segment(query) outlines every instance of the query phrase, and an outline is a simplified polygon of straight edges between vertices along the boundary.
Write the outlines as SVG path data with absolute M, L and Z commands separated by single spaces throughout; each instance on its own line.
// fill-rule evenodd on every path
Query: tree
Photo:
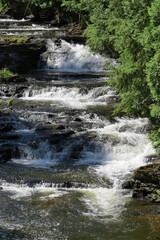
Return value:
M 159 150 L 160 146 L 160 131 L 159 127 L 160 123 L 160 43 L 160 0 L 143 0 L 139 1 L 135 0 L 104 0 L 100 1 L 84 0 L 75 1 L 67 0 L 63 0 L 63 4 L 73 11 L 80 11 L 88 14 L 88 22 L 85 34 L 87 37 L 87 42 L 93 51 L 105 54 L 116 52 L 118 57 L 117 61 L 119 65 L 115 69 L 110 72 L 110 79 L 109 84 L 119 92 L 120 101 L 115 110 L 115 114 L 126 114 L 132 116 L 146 116 L 150 118 L 153 129 L 153 133 L 151 137 L 155 145 Z

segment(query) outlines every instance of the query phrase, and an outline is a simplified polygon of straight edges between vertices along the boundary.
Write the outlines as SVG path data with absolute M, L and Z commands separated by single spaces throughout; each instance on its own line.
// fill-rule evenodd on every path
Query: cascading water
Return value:
M 124 197 L 120 196 L 124 191 L 120 190 L 123 182 L 130 173 L 136 168 L 147 163 L 145 157 L 155 153 L 151 145 L 148 141 L 144 132 L 145 127 L 148 124 L 147 119 L 117 119 L 113 124 L 103 116 L 83 114 L 83 121 L 87 122 L 91 125 L 90 129 L 85 130 L 89 136 L 95 135 L 93 140 L 84 144 L 76 160 L 72 164 L 76 166 L 81 166 L 86 165 L 96 173 L 99 179 L 108 179 L 113 188 L 107 189 L 105 188 L 80 190 L 84 194 L 83 201 L 90 207 L 91 211 L 101 214 L 103 210 L 103 215 L 115 217 L 115 209 L 120 206 L 119 211 L 124 203 Z M 38 101 L 48 101 L 51 106 L 64 107 L 64 111 L 68 109 L 89 109 L 90 106 L 97 107 L 107 106 L 111 102 L 116 101 L 116 93 L 108 87 L 90 87 L 90 89 L 78 87 L 68 87 L 64 86 L 60 87 L 53 86 L 37 87 L 33 85 L 24 92 L 23 100 Z M 84 72 L 103 71 L 102 66 L 106 59 L 98 55 L 95 55 L 89 52 L 89 48 L 79 44 L 70 44 L 63 40 L 58 47 L 53 41 L 49 40 L 47 50 L 42 56 L 43 64 L 46 69 L 50 68 L 57 71 L 62 72 L 78 71 Z M 71 139 L 67 139 L 63 149 L 58 153 L 54 148 L 52 154 L 48 147 L 41 144 L 38 149 L 28 156 L 27 160 L 19 160 L 14 162 L 42 167 L 48 167 L 60 164 L 69 158 L 71 159 L 71 152 L 74 151 L 74 145 L 80 145 L 79 141 L 73 143 Z M 48 149 L 45 153 L 49 153 L 44 156 L 43 151 L 44 148 Z M 81 137 L 81 132 L 75 133 Z M 109 213 L 106 207 L 106 203 L 109 208 Z M 91 193 L 92 198 L 88 197 Z
M 44 62 L 44 68 L 47 69 L 51 69 L 56 70 L 62 72 L 99 72 L 104 71 L 103 64 L 105 63 L 106 59 L 106 58 L 101 56 L 97 54 L 96 55 L 90 52 L 88 47 L 83 45 L 84 44 L 71 44 L 65 41 L 66 40 L 62 40 L 57 44 L 52 41 L 53 40 L 48 40 L 47 49 L 47 53 L 46 51 L 43 55 L 42 53 L 42 63 L 40 63 L 40 66 L 43 67 L 43 60 Z
M 32 25 L 29 20 L 21 19 L 22 20 L 8 19 L 2 19 L 4 18 L 0 19 L 0 34 L 3 35 L 15 36 L 16 35 L 24 36 L 37 35 L 41 35 L 41 36 L 46 33 L 50 33 L 51 32 L 58 36 L 59 35 L 65 35 L 65 32 L 62 30 L 60 30 L 56 27 L 52 27 L 48 24 L 42 25 L 32 23 Z
M 116 92 L 109 87 L 104 85 L 104 76 L 106 72 L 104 66 L 106 58 L 90 52 L 88 47 L 81 44 L 69 43 L 63 40 L 54 43 L 51 39 L 47 41 L 47 51 L 42 55 L 37 72 L 41 74 L 41 82 L 36 77 L 36 73 L 28 88 L 26 88 L 21 99 L 17 100 L 17 106 L 21 103 L 22 110 L 17 112 L 19 118 L 14 117 L 14 125 L 11 134 L 18 137 L 14 143 L 18 149 L 18 153 L 7 166 L 5 164 L 0 171 L 0 175 L 5 177 L 0 182 L 1 189 L 0 210 L 0 236 L 6 236 L 6 239 L 54 239 L 81 239 L 93 240 L 104 239 L 137 239 L 140 224 L 143 233 L 142 240 L 146 240 L 146 223 L 142 226 L 141 221 L 136 215 L 136 210 L 132 208 L 137 205 L 132 200 L 130 191 L 122 189 L 122 185 L 134 169 L 147 163 L 146 157 L 155 153 L 147 137 L 146 130 L 148 126 L 148 119 L 140 119 L 121 118 L 112 119 L 111 113 L 117 100 Z M 55 78 L 55 73 L 63 74 L 63 82 Z M 13 144 L 12 137 L 6 144 Z M 12 120 L 8 118 L 7 123 L 11 124 Z M 70 79 L 72 72 L 75 77 Z M 46 73 L 49 73 L 45 82 Z
M 97 87 L 89 90 L 81 88 L 74 87 L 70 88 L 64 87 L 48 87 L 41 89 L 34 89 L 34 85 L 33 88 L 30 89 L 25 92 L 24 91 L 24 96 L 22 99 L 42 101 L 48 101 L 57 102 L 58 105 L 63 105 L 68 106 L 72 108 L 85 108 L 88 106 L 103 105 L 107 105 L 107 103 L 116 101 L 117 98 L 115 92 L 113 91 L 108 87 L 107 86 L 104 90 L 104 87 Z

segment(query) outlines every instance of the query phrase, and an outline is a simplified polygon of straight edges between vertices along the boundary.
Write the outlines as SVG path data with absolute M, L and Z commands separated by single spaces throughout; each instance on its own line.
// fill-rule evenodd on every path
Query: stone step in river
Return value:
M 72 40 L 77 38 L 83 41 L 84 41 L 84 38 L 82 36 L 78 35 L 75 34 L 75 29 L 74 31 L 73 27 L 64 28 L 64 27 L 59 28 L 49 23 L 41 24 L 35 23 L 28 20 L 22 19 L 23 20 L 7 19 L 2 18 L 1 20 L 0 18 L 0 36 L 15 36 L 32 37 L 34 36 L 48 38 L 48 37 L 55 38 L 55 37 L 60 38 L 66 38 Z M 79 33 L 81 33 L 80 29 L 79 31 L 78 29 Z
M 147 137 L 147 132 L 149 128 L 148 119 L 133 119 L 125 117 L 119 118 L 113 118 L 111 114 L 118 99 L 115 91 L 106 85 L 107 80 L 104 65 L 107 57 L 92 54 L 87 46 L 77 43 L 69 43 L 63 39 L 57 44 L 49 38 L 46 42 L 46 51 L 42 54 L 35 70 L 23 75 L 28 81 L 20 84 L 1 85 L 0 126 L 0 154 L 4 154 L 3 159 L 8 159 L 9 161 L 0 165 L 0 239 L 43 239 L 47 240 L 82 239 L 92 240 L 105 239 L 115 240 L 122 239 L 143 239 L 158 239 L 160 232 L 158 227 L 159 215 L 156 215 L 157 207 L 150 203 L 132 199 L 132 191 L 122 189 L 123 184 L 137 167 L 147 164 L 148 156 L 155 153 Z M 110 58 L 111 64 L 115 66 L 115 61 Z M 12 95 L 12 103 L 8 103 Z
M 30 22 L 30 21 L 22 19 L 23 20 L 5 19 L 0 19 L 0 35 L 6 35 L 10 36 L 15 35 L 21 35 L 26 36 L 30 35 L 30 36 L 34 35 L 38 35 L 41 36 L 46 33 L 49 32 L 53 35 L 57 36 L 61 35 L 61 36 L 65 35 L 65 31 L 56 27 L 53 27 L 49 24 L 41 25 L 33 23 Z

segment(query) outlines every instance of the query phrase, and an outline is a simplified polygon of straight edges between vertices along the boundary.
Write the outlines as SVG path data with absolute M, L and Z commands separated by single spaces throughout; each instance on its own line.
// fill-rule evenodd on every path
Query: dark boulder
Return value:
M 12 156 L 12 149 L 10 148 L 3 148 L 5 149 L 0 149 L 0 163 L 4 163 L 10 161 Z
M 158 162 L 145 166 L 141 167 L 134 172 L 133 179 L 133 197 L 136 198 L 145 198 L 157 203 L 160 202 L 160 161 L 156 161 Z
M 82 119 L 78 117 L 77 117 L 73 120 L 76 122 L 82 122 Z
M 48 137 L 47 135 L 49 143 L 52 144 L 58 144 L 64 140 L 65 140 L 70 137 L 70 136 L 74 134 L 74 131 L 70 130 L 64 130 L 66 129 L 59 131 L 55 131 L 55 133 L 51 133 Z
M 63 125 L 58 125 L 56 129 L 59 130 L 64 130 L 65 128 L 65 126 Z
M 32 69 L 36 69 L 37 67 L 37 62 L 38 62 L 40 58 L 40 54 L 46 51 L 46 45 L 44 40 L 42 39 L 30 39 L 20 42 L 22 43 L 13 42 L 13 39 L 12 40 L 0 42 L 0 68 L 4 68 L 6 67 L 12 71 L 15 72 L 21 73 L 25 73 L 31 70 Z M 15 76 L 13 80 L 12 78 L 12 83 L 15 78 L 16 82 L 17 82 L 17 80 Z M 18 81 L 19 83 L 19 78 Z
M 133 187 L 133 185 L 134 181 L 132 179 L 130 180 L 125 181 L 122 185 L 122 189 L 132 189 Z
M 12 130 L 13 130 L 13 125 L 9 123 L 7 124 L 0 124 L 0 133 L 4 132 L 8 132 Z
M 21 137 L 16 133 L 12 132 L 8 132 L 6 133 L 0 133 L 0 139 L 3 139 L 3 141 L 9 141 L 13 140 L 17 140 Z

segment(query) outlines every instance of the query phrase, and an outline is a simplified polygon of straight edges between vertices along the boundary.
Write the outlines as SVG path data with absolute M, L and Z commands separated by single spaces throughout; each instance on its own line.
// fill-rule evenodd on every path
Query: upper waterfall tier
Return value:
M 106 61 L 106 57 L 100 56 L 99 54 L 95 54 L 91 52 L 88 46 L 84 46 L 83 44 L 79 44 L 69 43 L 64 40 L 58 41 L 58 43 L 56 43 L 50 39 L 48 42 L 47 47 L 47 51 L 43 54 L 42 54 L 40 63 L 39 68 L 52 69 L 57 71 L 66 72 L 105 72 L 105 70 L 104 65 Z

